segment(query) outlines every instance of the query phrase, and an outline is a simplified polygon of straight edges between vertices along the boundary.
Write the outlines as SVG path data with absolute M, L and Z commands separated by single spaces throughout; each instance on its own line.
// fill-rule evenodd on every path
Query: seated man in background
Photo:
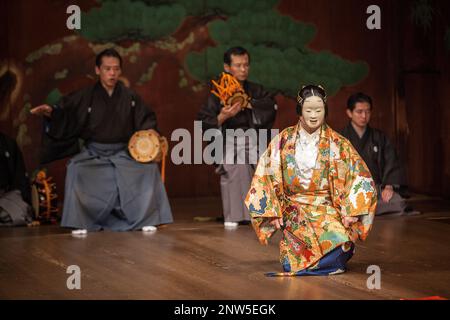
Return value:
M 0 226 L 14 226 L 25 225 L 32 222 L 32 214 L 30 205 L 31 197 L 30 185 L 22 154 L 15 140 L 0 132 Z
M 359 92 L 350 96 L 347 102 L 347 114 L 350 119 L 350 123 L 340 133 L 349 140 L 361 156 L 366 163 L 371 173 L 376 184 L 379 197 L 376 211 L 376 215 L 388 213 L 396 213 L 407 214 L 418 213 L 407 206 L 404 199 L 407 187 L 404 171 L 394 147 L 383 132 L 369 126 L 372 108 L 372 99 L 368 95 Z

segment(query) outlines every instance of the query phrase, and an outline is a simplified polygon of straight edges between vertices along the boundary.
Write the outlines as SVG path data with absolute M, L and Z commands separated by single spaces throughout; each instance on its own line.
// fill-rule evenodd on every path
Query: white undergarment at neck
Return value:
M 317 156 L 318 154 L 320 134 L 320 128 L 310 134 L 302 127 L 300 125 L 300 130 L 298 130 L 298 135 L 296 140 L 295 157 L 296 162 L 299 169 L 300 178 L 300 183 L 304 189 L 308 189 L 314 169 L 316 165 Z

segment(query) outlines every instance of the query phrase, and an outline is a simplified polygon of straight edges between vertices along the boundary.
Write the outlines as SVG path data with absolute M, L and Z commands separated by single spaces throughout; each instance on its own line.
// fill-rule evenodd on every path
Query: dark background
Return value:
M 449 75 L 450 55 L 449 41 L 450 1 L 395 0 L 389 1 L 342 0 L 338 1 L 316 0 L 280 0 L 273 9 L 282 16 L 313 25 L 316 29 L 315 36 L 306 46 L 313 51 L 328 51 L 349 62 L 364 61 L 368 69 L 367 75 L 353 84 L 342 85 L 334 96 L 330 96 L 328 123 L 336 130 L 346 125 L 345 105 L 348 96 L 355 91 L 364 91 L 373 97 L 374 107 L 371 126 L 384 130 L 396 146 L 405 165 L 411 191 L 436 196 L 450 197 L 450 134 L 448 124 L 450 120 L 450 79 Z M 62 0 L 34 1 L 0 1 L 0 130 L 16 139 L 23 150 L 28 170 L 32 173 L 37 167 L 41 133 L 41 120 L 27 114 L 28 109 L 51 99 L 48 94 L 56 88 L 63 95 L 95 81 L 94 62 L 95 52 L 107 42 L 89 40 L 66 28 L 66 8 L 75 2 Z M 186 128 L 192 132 L 195 115 L 208 93 L 207 87 L 185 70 L 185 57 L 191 52 L 198 52 L 217 45 L 208 32 L 207 23 L 216 19 L 227 19 L 227 15 L 188 16 L 171 35 L 172 43 L 166 39 L 117 39 L 111 42 L 129 52 L 124 59 L 123 75 L 131 85 L 156 112 L 161 132 L 170 139 L 170 134 L 177 128 Z M 220 194 L 218 179 L 210 165 L 184 165 L 176 166 L 168 162 L 166 187 L 170 197 L 187 197 L 216 196 Z M 281 129 L 295 124 L 297 120 L 294 99 L 280 95 L 276 96 L 279 109 L 275 127 Z M 381 9 L 381 30 L 366 29 L 367 6 L 377 4 Z M 64 191 L 65 159 L 47 166 L 57 185 L 60 194 Z M 102 2 L 88 0 L 76 2 L 83 12 L 102 7 Z M 421 24 L 413 20 L 414 8 L 422 8 Z M 142 80 L 142 74 L 155 63 L 150 79 Z M 175 50 L 163 45 L 168 43 L 179 48 Z M 46 53 L 36 57 L 43 47 Z M 98 27 L 102 27 L 102 21 L 98 19 Z M 252 60 L 252 68 L 259 62 Z M 273 77 L 284 77 L 281 73 Z

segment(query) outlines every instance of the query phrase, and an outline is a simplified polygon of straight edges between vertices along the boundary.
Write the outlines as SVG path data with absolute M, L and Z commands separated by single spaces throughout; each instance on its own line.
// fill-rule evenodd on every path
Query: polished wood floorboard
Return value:
M 139 231 L 129 232 L 102 232 L 90 233 L 84 238 L 73 237 L 68 231 L 57 226 L 44 226 L 32 228 L 0 228 L 0 299 L 278 299 L 389 299 L 418 298 L 436 295 L 450 299 L 450 211 L 447 203 L 434 200 L 417 198 L 416 208 L 426 210 L 423 214 L 416 216 L 389 216 L 377 217 L 371 234 L 366 242 L 357 244 L 356 253 L 348 265 L 349 269 L 346 274 L 324 277 L 268 278 L 263 273 L 281 270 L 278 261 L 278 234 L 268 247 L 259 245 L 251 226 L 241 226 L 235 230 L 225 230 L 219 221 L 196 222 L 194 216 L 213 217 L 220 215 L 221 199 L 201 198 L 196 199 L 173 199 L 172 204 L 176 223 L 148 235 Z M 381 290 L 369 290 L 366 285 L 368 275 L 366 271 L 369 265 L 378 265 L 381 269 Z M 65 272 L 69 265 L 78 265 L 81 270 L 81 290 L 68 290 L 66 284 L 69 275 Z

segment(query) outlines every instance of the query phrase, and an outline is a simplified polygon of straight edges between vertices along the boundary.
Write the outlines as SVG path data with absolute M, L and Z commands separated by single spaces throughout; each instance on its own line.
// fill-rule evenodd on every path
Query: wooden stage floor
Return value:
M 266 278 L 264 272 L 281 270 L 278 260 L 278 235 L 268 247 L 259 245 L 251 226 L 241 226 L 235 230 L 225 230 L 221 223 L 215 221 L 203 222 L 194 221 L 194 216 L 207 216 L 214 217 L 220 215 L 221 199 L 200 198 L 196 199 L 175 199 L 171 201 L 176 223 L 150 234 L 139 232 L 103 232 L 91 233 L 83 238 L 72 237 L 69 231 L 56 226 L 44 226 L 32 228 L 0 228 L 0 299 L 251 299 L 389 299 L 418 298 L 436 295 L 450 299 L 450 209 L 448 205 L 437 200 L 416 198 L 415 208 L 424 211 L 420 216 L 389 216 L 377 217 L 371 234 L 366 242 L 357 244 L 356 253 L 348 265 L 349 270 L 346 274 L 324 277 Z M 78 265 L 81 270 L 81 290 L 67 290 L 66 282 L 69 275 L 65 271 L 69 265 Z M 367 289 L 366 282 L 369 276 L 366 272 L 369 265 L 378 265 L 381 269 L 381 289 Z

